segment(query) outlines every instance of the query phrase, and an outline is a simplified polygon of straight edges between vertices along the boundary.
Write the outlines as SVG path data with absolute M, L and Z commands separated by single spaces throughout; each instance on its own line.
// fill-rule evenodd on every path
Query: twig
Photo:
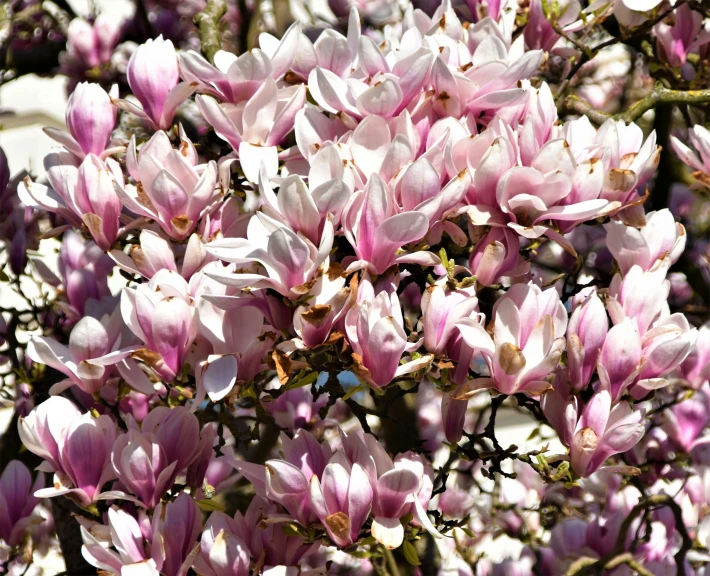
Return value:
M 575 113 L 586 116 L 593 122 L 598 125 L 602 124 L 611 116 L 603 112 L 596 110 L 583 100 L 578 97 L 573 95 L 566 96 L 564 103 L 564 107 L 568 110 Z
M 400 576 L 400 572 L 395 558 L 391 550 L 383 547 L 385 559 L 386 559 L 388 569 L 391 576 Z
M 702 90 L 693 90 L 685 91 L 668 89 L 657 83 L 651 93 L 634 104 L 628 110 L 621 114 L 615 116 L 615 118 L 623 120 L 626 122 L 632 122 L 639 118 L 649 110 L 660 104 L 706 104 L 710 103 L 710 89 Z
M 201 46 L 202 52 L 210 62 L 214 63 L 214 56 L 221 48 L 221 35 L 219 29 L 219 21 L 226 12 L 227 8 L 225 0 L 208 0 L 204 9 L 195 15 L 194 22 L 199 27 Z
M 649 110 L 660 105 L 683 104 L 710 104 L 710 89 L 684 91 L 667 89 L 658 83 L 649 94 L 635 103 L 627 111 L 612 116 L 596 110 L 583 100 L 573 95 L 567 96 L 564 102 L 564 107 L 570 111 L 587 116 L 595 124 L 600 125 L 609 118 L 620 120 L 630 123 L 638 119 Z
M 624 556 L 623 560 L 613 565 L 613 567 L 626 563 L 643 576 L 647 574 L 628 564 L 628 557 L 625 556 L 626 538 L 631 525 L 639 516 L 650 508 L 663 507 L 670 507 L 675 520 L 676 528 L 682 539 L 682 544 L 675 557 L 678 576 L 685 576 L 685 557 L 688 551 L 692 548 L 693 542 L 683 521 L 681 508 L 670 496 L 663 494 L 650 496 L 638 503 L 629 513 L 621 525 L 614 548 L 610 553 L 597 560 L 587 557 L 580 558 L 566 571 L 566 576 L 582 576 L 600 573 L 602 568 L 610 568 L 609 564 L 614 562 L 619 557 Z

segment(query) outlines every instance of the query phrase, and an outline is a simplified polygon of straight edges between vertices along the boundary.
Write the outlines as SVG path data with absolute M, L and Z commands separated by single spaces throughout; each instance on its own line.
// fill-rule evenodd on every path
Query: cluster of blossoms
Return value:
M 343 32 L 328 27 L 315 38 L 296 22 L 280 38 L 264 31 L 250 51 L 202 53 L 198 42 L 176 44 L 160 34 L 127 51 L 114 49 L 121 35 L 114 21 L 73 19 L 63 65 L 76 76 L 120 58 L 129 90 L 77 81 L 67 104 L 66 130 L 46 129 L 57 145 L 44 159 L 45 179 L 11 175 L 0 156 L 0 196 L 9 273 L 39 277 L 44 305 L 0 322 L 5 363 L 17 363 L 12 377 L 19 438 L 39 471 L 35 480 L 24 462 L 12 460 L 0 475 L 0 537 L 16 570 L 27 563 L 26 546 L 52 532 L 52 521 L 39 499 L 63 497 L 75 512 L 85 561 L 110 575 L 201 575 L 399 573 L 398 564 L 418 566 L 421 574 L 561 574 L 608 573 L 705 574 L 710 558 L 710 324 L 706 322 L 710 268 L 702 240 L 691 240 L 675 206 L 657 205 L 662 183 L 656 172 L 669 146 L 693 171 L 691 193 L 710 190 L 710 133 L 699 123 L 661 143 L 645 123 L 580 108 L 575 95 L 557 111 L 570 79 L 555 86 L 555 65 L 574 75 L 589 58 L 570 37 L 584 38 L 584 26 L 613 16 L 624 28 L 653 32 L 660 67 L 688 86 L 707 73 L 703 14 L 684 1 L 666 18 L 658 2 L 626 0 L 582 7 L 574 0 L 554 6 L 535 0 L 525 6 L 525 25 L 516 24 L 517 3 L 469 0 L 461 6 L 447 1 L 400 7 L 381 2 L 330 2 Z M 500 446 L 495 419 L 505 413 L 531 413 L 539 423 L 533 436 L 555 441 L 560 450 Z M 62 236 L 56 272 L 37 255 L 40 245 Z M 485 552 L 498 539 L 523 542 L 496 560 Z M 214 2 L 188 12 L 209 20 Z M 700 283 L 678 270 L 689 261 Z M 14 330 L 28 332 L 28 344 L 19 347 Z

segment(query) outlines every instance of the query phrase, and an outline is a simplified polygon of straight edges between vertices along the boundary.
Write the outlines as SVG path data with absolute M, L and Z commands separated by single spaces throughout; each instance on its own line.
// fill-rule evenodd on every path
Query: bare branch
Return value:
M 205 9 L 195 15 L 194 19 L 194 23 L 198 26 L 200 33 L 201 48 L 204 55 L 209 61 L 213 63 L 216 52 L 221 49 L 221 35 L 219 29 L 219 21 L 226 12 L 227 8 L 225 0 L 208 0 Z

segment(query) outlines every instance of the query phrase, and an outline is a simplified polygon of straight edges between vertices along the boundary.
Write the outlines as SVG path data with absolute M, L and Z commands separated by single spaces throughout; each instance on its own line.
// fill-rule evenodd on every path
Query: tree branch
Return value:
M 587 116 L 593 123 L 600 125 L 612 116 L 592 108 L 589 104 L 580 98 L 574 95 L 568 95 L 564 101 L 564 108 L 569 111 L 577 114 Z
M 219 21 L 226 12 L 227 8 L 225 0 L 208 0 L 205 9 L 195 15 L 194 22 L 199 27 L 202 54 L 212 63 L 214 62 L 214 56 L 217 51 L 221 49 L 221 35 L 219 29 Z
M 668 89 L 657 83 L 650 94 L 638 101 L 623 113 L 615 116 L 615 118 L 623 120 L 626 122 L 632 122 L 639 118 L 649 110 L 660 104 L 710 104 L 710 89 L 702 90 L 693 90 L 685 91 Z
M 639 573 L 644 574 L 635 567 L 629 564 L 629 557 L 625 555 L 626 537 L 633 522 L 644 512 L 652 508 L 669 506 L 673 514 L 677 530 L 681 537 L 682 544 L 675 557 L 678 576 L 685 576 L 685 557 L 688 551 L 692 548 L 693 542 L 683 521 L 681 508 L 670 496 L 663 494 L 657 494 L 646 498 L 633 507 L 621 525 L 614 548 L 610 553 L 595 561 L 592 557 L 584 557 L 579 559 L 566 571 L 566 576 L 581 576 L 599 574 L 601 569 L 615 567 L 621 564 L 627 564 Z
M 579 97 L 572 95 L 567 96 L 564 101 L 564 108 L 571 112 L 587 116 L 593 123 L 600 125 L 608 119 L 622 120 L 628 123 L 634 122 L 649 110 L 660 105 L 687 104 L 710 104 L 710 89 L 684 91 L 667 89 L 658 83 L 649 94 L 632 105 L 629 109 L 622 113 L 613 116 L 597 110 Z

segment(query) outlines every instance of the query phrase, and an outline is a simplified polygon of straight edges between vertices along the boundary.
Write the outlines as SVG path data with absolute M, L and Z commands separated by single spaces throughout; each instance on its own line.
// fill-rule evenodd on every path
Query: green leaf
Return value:
M 198 500 L 196 501 L 200 509 L 206 512 L 220 511 L 224 513 L 225 509 L 224 506 L 219 503 L 214 499 L 206 499 L 204 500 Z
M 406 540 L 403 543 L 403 551 L 405 558 L 410 565 L 415 566 L 420 566 L 421 562 L 419 561 L 418 556 L 416 549 L 410 541 Z

